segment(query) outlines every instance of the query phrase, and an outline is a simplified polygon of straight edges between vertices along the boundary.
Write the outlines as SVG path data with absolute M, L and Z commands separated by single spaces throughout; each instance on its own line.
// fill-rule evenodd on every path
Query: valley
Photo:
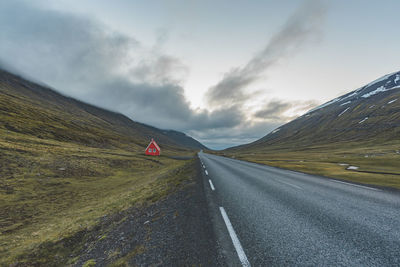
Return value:
M 150 205 L 163 199 L 172 193 L 184 189 L 187 184 L 193 183 L 194 171 L 193 165 L 196 146 L 203 148 L 201 144 L 182 133 L 162 130 L 134 122 L 119 114 L 107 111 L 61 95 L 52 90 L 9 73 L 2 71 L 0 77 L 0 265 L 56 265 L 73 264 L 78 258 L 80 251 L 94 231 L 98 232 L 101 219 L 134 207 L 144 210 Z M 156 158 L 145 156 L 144 151 L 151 136 L 159 140 L 163 155 Z
M 0 264 L 33 265 L 77 265 L 93 264 L 122 266 L 142 262 L 153 262 L 159 253 L 163 250 L 165 260 L 176 261 L 181 256 L 168 250 L 167 246 L 179 246 L 183 237 L 171 228 L 170 237 L 165 236 L 164 227 L 172 227 L 171 222 L 184 224 L 187 219 L 194 225 L 202 225 L 195 234 L 188 227 L 186 235 L 192 240 L 199 239 L 208 246 L 186 245 L 180 249 L 197 256 L 191 261 L 182 260 L 182 265 L 191 262 L 203 263 L 206 258 L 213 265 L 226 261 L 230 256 L 213 254 L 213 230 L 204 220 L 209 221 L 198 168 L 197 151 L 202 150 L 213 154 L 315 175 L 347 181 L 363 186 L 368 185 L 391 191 L 400 190 L 400 127 L 398 73 L 389 75 L 312 110 L 254 142 L 220 151 L 213 151 L 183 133 L 171 130 L 164 130 L 133 121 L 123 115 L 99 108 L 62 95 L 53 90 L 2 70 L 0 76 L 0 210 Z M 144 151 L 150 139 L 155 137 L 161 148 L 161 156 L 154 157 L 145 155 Z M 134 239 L 126 237 L 139 232 L 118 232 L 132 224 L 141 234 Z M 193 205 L 204 213 L 188 216 Z M 162 215 L 153 215 L 153 209 L 165 209 Z M 114 240 L 121 234 L 125 245 L 120 245 Z M 169 241 L 154 251 L 153 245 Z M 143 228 L 143 222 L 152 224 Z
M 60 267 L 203 266 L 207 267 L 308 266 L 400 266 L 400 54 L 399 19 L 400 1 L 329 1 L 325 0 L 259 1 L 158 1 L 0 0 L 0 267 Z

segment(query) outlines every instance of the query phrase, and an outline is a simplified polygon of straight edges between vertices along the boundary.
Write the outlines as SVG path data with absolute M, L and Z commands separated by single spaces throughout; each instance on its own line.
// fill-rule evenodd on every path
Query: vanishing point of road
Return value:
M 226 255 L 232 252 L 230 265 L 255 266 L 400 266 L 400 194 L 397 192 L 330 179 L 212 155 L 200 152 L 199 156 L 202 166 L 206 194 L 214 221 L 217 236 Z

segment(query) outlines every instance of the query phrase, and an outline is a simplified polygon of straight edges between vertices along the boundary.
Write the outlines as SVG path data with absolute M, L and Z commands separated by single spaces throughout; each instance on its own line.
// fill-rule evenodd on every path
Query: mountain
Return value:
M 183 133 L 170 130 L 164 130 L 133 121 L 124 115 L 106 110 L 63 95 L 49 88 L 27 80 L 4 70 L 0 70 L 0 128 L 14 132 L 46 139 L 51 139 L 59 141 L 72 142 L 95 147 L 121 147 L 142 150 L 146 147 L 150 139 L 154 138 L 162 148 L 195 149 L 205 149 L 204 145 Z
M 247 144 L 227 149 L 217 153 L 227 156 L 268 165 L 360 183 L 395 188 L 400 188 L 400 71 L 382 77 L 356 90 L 341 96 L 319 106 L 290 122 L 276 129 L 257 141 Z
M 162 130 L 162 134 L 166 135 L 168 137 L 172 140 L 181 145 L 185 147 L 196 149 L 208 149 L 207 147 L 198 141 L 189 136 L 188 137 L 185 133 L 173 130 Z
M 262 138 L 252 143 L 234 148 L 232 149 L 262 149 L 274 147 L 286 148 L 297 147 L 306 147 L 311 145 L 332 143 L 339 142 L 363 142 L 372 141 L 376 143 L 383 143 L 398 140 L 400 139 L 400 72 L 396 72 L 380 78 L 356 90 L 334 99 L 315 108 L 294 120 L 276 129 Z
M 74 265 L 86 246 L 101 241 L 112 228 L 120 225 L 122 213 L 131 210 L 135 212 L 132 217 L 137 217 L 137 210 L 145 210 L 148 206 L 165 200 L 172 193 L 191 188 L 196 176 L 196 151 L 205 148 L 202 144 L 181 132 L 160 129 L 134 121 L 121 114 L 103 109 L 63 95 L 47 87 L 20 77 L 4 70 L 0 70 L 0 266 L 65 266 Z M 162 150 L 161 156 L 157 157 L 146 156 L 144 151 L 151 139 L 155 139 Z M 126 256 L 118 253 L 113 261 Z M 176 201 L 177 205 L 184 202 Z M 182 197 L 187 194 L 179 193 Z

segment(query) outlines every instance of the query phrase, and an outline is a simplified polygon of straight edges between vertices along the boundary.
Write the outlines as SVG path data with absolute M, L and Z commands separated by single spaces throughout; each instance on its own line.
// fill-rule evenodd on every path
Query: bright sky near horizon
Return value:
M 157 0 L 153 1 L 108 0 L 46 0 L 24 1 L 5 0 L 0 3 L 0 60 L 64 93 L 101 106 L 121 112 L 136 120 L 163 128 L 182 130 L 213 148 L 221 148 L 253 141 L 318 104 L 360 87 L 381 76 L 400 69 L 400 35 L 396 32 L 400 25 L 397 15 L 400 8 L 400 1 L 392 0 L 379 1 L 367 0 L 307 1 L 300 0 L 232 1 Z

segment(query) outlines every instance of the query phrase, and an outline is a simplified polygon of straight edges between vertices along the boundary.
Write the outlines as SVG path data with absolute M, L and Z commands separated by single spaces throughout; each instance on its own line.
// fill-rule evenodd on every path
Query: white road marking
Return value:
M 209 183 L 212 190 L 215 191 L 215 188 L 211 180 L 209 178 Z
M 208 175 L 208 171 L 206 170 L 205 169 L 205 174 Z
M 228 217 L 223 207 L 220 207 L 220 211 L 225 223 L 237 253 L 242 264 L 242 266 L 251 266 L 242 247 L 238 238 Z
M 203 165 L 204 170 L 205 169 L 205 165 Z
M 354 184 L 340 181 L 334 180 L 330 180 L 337 183 L 339 183 L 349 185 L 361 188 L 372 190 L 377 191 L 382 191 L 379 189 L 373 188 L 365 186 Z
M 275 180 L 277 181 L 284 184 L 291 186 L 298 189 L 302 190 L 302 188 L 296 185 L 289 183 L 279 180 Z

